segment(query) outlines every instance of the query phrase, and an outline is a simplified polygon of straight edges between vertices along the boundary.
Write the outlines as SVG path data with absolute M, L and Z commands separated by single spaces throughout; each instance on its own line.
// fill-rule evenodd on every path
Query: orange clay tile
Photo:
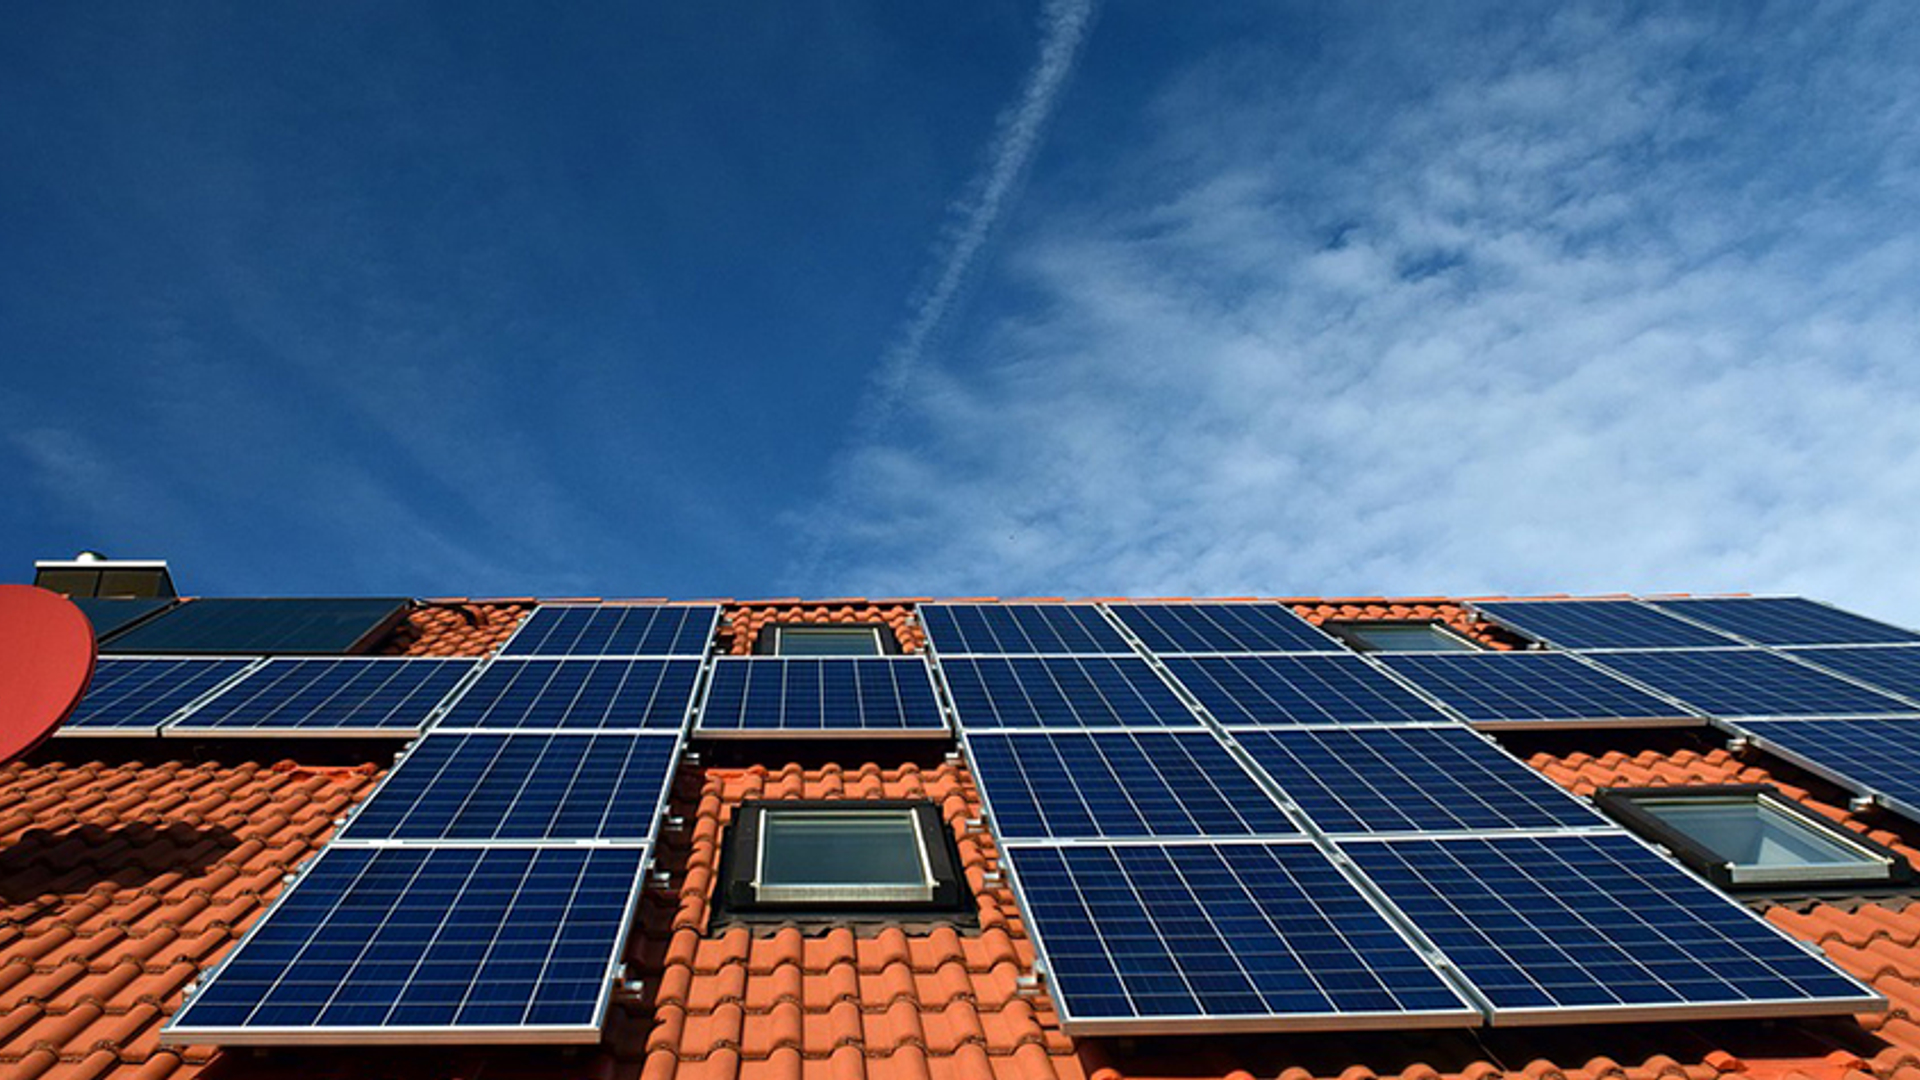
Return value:
M 416 606 L 377 650 L 381 655 L 463 657 L 484 656 L 496 649 L 509 637 L 532 605 L 520 602 L 429 601 Z
M 924 635 L 910 605 L 894 602 L 872 602 L 854 599 L 828 602 L 762 601 L 729 604 L 724 608 L 720 632 L 721 648 L 733 655 L 751 655 L 762 630 L 771 624 L 885 624 L 893 634 L 903 653 L 918 653 L 924 649 Z

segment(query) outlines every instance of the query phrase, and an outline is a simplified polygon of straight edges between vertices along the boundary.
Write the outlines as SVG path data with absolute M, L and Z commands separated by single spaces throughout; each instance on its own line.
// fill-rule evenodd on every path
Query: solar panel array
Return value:
M 421 732 L 433 713 L 475 668 L 478 662 L 470 659 L 352 658 L 277 658 L 269 660 L 165 730 L 170 735 L 354 734 L 405 735 Z
M 71 597 L 70 601 L 86 616 L 93 629 L 96 640 L 105 640 L 115 633 L 140 621 L 176 603 L 173 598 L 121 598 Z
M 400 598 L 337 598 L 315 599 L 277 598 L 217 598 L 184 601 L 119 633 L 100 647 L 104 654 L 342 654 L 360 650 L 403 617 L 411 602 Z
M 1153 653 L 1346 652 L 1345 646 L 1278 603 L 1140 603 L 1109 605 L 1109 610 Z
M 1165 664 L 1173 676 L 1218 722 L 1230 726 L 1258 726 L 1306 724 L 1454 723 L 1450 717 L 1376 668 L 1370 661 L 1357 656 L 1252 656 L 1166 657 Z
M 1132 654 L 1132 648 L 1096 606 L 1089 604 L 925 604 L 918 611 L 935 650 L 942 655 L 991 655 Z
M 716 660 L 694 734 L 706 736 L 749 735 L 946 735 L 949 731 L 924 657 L 826 658 L 728 657 Z
M 1841 647 L 1792 649 L 1787 655 L 1914 701 L 1920 701 L 1920 647 L 1895 646 L 1891 647 Z
M 199 699 L 249 669 L 256 661 L 250 658 L 104 657 L 97 660 L 91 681 L 81 701 L 59 730 L 62 735 L 156 735 L 167 721 Z
M 1704 598 L 1653 601 L 1654 607 L 1758 644 L 1776 646 L 1920 643 L 1920 634 L 1799 597 L 1768 597 L 1764 598 Z
M 500 651 L 501 656 L 524 657 L 702 657 L 707 653 L 719 614 L 718 605 L 562 605 L 542 605 L 531 613 Z
M 1473 603 L 1474 610 L 1523 635 L 1555 647 L 1574 650 L 1624 648 L 1679 648 L 1741 645 L 1737 639 L 1671 616 L 1652 606 L 1634 600 L 1571 600 L 1567 601 L 1482 601 Z
M 1679 700 L 1699 712 L 1719 717 L 1769 717 L 1836 716 L 1920 713 L 1920 706 L 1857 684 L 1792 659 L 1787 654 L 1759 649 L 1703 650 L 1619 651 L 1594 655 L 1593 661 Z
M 1568 654 L 1548 652 L 1488 652 L 1397 654 L 1377 658 L 1389 668 L 1473 724 L 1522 727 L 1642 724 L 1664 719 L 1691 718 L 1689 722 L 1699 722 L 1692 712 Z
M 488 666 L 437 723 L 436 730 L 679 730 L 684 724 L 700 672 L 701 661 L 689 659 L 498 659 Z
M 1004 728 L 1198 727 L 1201 722 L 1145 660 L 1135 657 L 1049 657 L 964 657 L 943 659 L 941 669 L 958 718 L 963 727 L 982 730 Z
M 1920 821 L 1920 721 L 1908 718 L 1886 719 L 1833 719 L 1740 721 L 1738 730 L 1758 740 L 1765 748 L 1859 793 L 1876 796 L 1903 815 Z

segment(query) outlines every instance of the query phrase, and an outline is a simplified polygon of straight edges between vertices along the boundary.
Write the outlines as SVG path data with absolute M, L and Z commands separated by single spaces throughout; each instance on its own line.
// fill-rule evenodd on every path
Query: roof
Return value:
M 1433 1077 L 1659 1077 L 1841 1080 L 1854 1074 L 1920 1080 L 1920 901 L 1906 896 L 1777 903 L 1765 915 L 1871 983 L 1892 1002 L 1885 1015 L 1800 1021 L 1661 1024 L 1402 1034 L 1070 1039 L 1045 996 L 1027 985 L 1035 956 L 990 835 L 970 824 L 982 811 L 972 779 L 959 762 L 879 744 L 806 756 L 784 746 L 781 760 L 712 760 L 682 765 L 669 812 L 686 824 L 667 833 L 627 959 L 645 987 L 637 1005 L 617 1006 L 601 1046 L 577 1052 L 556 1049 L 404 1048 L 249 1051 L 161 1047 L 157 1033 L 190 984 L 267 908 L 288 873 L 323 846 L 342 813 L 372 790 L 384 764 L 360 746 L 284 745 L 293 760 L 252 760 L 264 743 L 181 745 L 58 742 L 0 772 L 0 1076 L 148 1079 L 167 1076 L 622 1077 L 660 1080 L 1050 1080 Z M 929 798 L 953 831 L 977 907 L 978 929 L 941 926 L 803 934 L 798 928 L 706 930 L 720 839 L 735 807 L 753 798 Z M 1845 792 L 1754 750 L 1736 756 L 1708 731 L 1610 730 L 1509 736 L 1508 747 L 1552 779 L 1583 795 L 1599 786 L 1771 782 L 1809 807 L 1912 857 L 1920 854 L 1920 828 L 1883 815 L 1851 813 Z M 420 608 L 385 651 L 422 655 L 482 655 L 510 634 L 527 603 L 454 601 Z M 907 603 L 850 600 L 817 605 L 782 601 L 729 607 L 726 648 L 743 654 L 768 621 L 885 622 L 908 652 L 921 646 Z M 1446 600 L 1294 602 L 1309 619 L 1438 619 L 1498 646 L 1511 644 Z

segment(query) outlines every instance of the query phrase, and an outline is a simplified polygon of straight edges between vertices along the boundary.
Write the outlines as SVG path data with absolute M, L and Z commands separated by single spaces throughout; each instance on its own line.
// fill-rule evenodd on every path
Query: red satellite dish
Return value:
M 26 585 L 0 584 L 0 762 L 10 761 L 28 752 L 49 736 L 77 705 L 90 682 L 96 654 L 92 625 L 76 605 L 56 593 Z

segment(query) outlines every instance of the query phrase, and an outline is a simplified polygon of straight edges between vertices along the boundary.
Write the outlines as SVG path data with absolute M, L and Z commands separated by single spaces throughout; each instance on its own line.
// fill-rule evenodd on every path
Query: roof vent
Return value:
M 177 594 L 165 560 L 139 559 L 134 560 L 112 559 L 97 551 L 82 550 L 69 560 L 39 560 L 35 562 L 35 586 L 73 598 L 174 598 Z

